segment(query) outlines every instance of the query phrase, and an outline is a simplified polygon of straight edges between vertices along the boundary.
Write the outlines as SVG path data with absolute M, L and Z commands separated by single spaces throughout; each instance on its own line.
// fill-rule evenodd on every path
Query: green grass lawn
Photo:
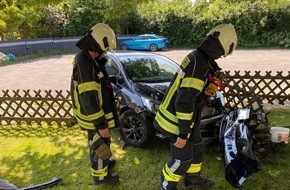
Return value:
M 113 138 L 112 147 L 117 163 L 113 170 L 120 175 L 121 179 L 120 183 L 116 185 L 101 185 L 96 187 L 92 185 L 92 179 L 90 173 L 86 134 L 76 126 L 71 128 L 63 127 L 41 125 L 43 126 L 0 126 L 0 179 L 5 179 L 19 188 L 34 184 L 42 183 L 50 180 L 54 177 L 62 178 L 62 182 L 49 189 L 70 190 L 89 190 L 93 189 L 112 190 L 155 190 L 159 189 L 159 182 L 161 170 L 169 156 L 169 146 L 166 140 L 156 138 L 152 146 L 145 149 L 141 149 L 130 147 L 120 148 L 123 142 L 119 140 L 118 130 L 113 130 Z M 290 145 L 281 144 L 281 146 L 273 152 L 265 156 L 259 155 L 260 162 L 263 170 L 256 173 L 246 180 L 243 185 L 243 189 L 248 190 L 285 190 L 289 188 L 290 184 Z M 219 155 L 216 143 L 206 145 L 205 158 L 203 164 L 203 175 L 211 177 L 215 183 L 212 189 L 228 190 L 235 189 L 224 178 L 224 171 L 223 160 Z M 272 110 L 268 116 L 272 126 L 289 126 L 290 120 L 290 110 Z M 178 187 L 181 190 L 185 189 L 181 182 Z

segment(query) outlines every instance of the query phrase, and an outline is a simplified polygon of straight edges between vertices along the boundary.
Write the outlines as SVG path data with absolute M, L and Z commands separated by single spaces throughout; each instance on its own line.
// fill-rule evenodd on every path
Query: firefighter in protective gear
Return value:
M 154 123 L 155 128 L 169 136 L 171 151 L 171 157 L 165 165 L 161 173 L 161 180 L 160 189 L 166 189 L 175 190 L 179 181 L 183 178 L 185 186 L 188 188 L 196 186 L 205 186 L 214 184 L 211 180 L 200 175 L 204 151 L 204 147 L 200 129 L 201 112 L 205 102 L 209 96 L 215 96 L 218 84 L 223 80 L 224 76 L 220 68 L 215 60 L 223 56 L 225 57 L 233 52 L 237 44 L 237 36 L 234 27 L 229 24 L 223 24 L 216 27 L 209 32 L 201 44 L 193 51 L 186 56 L 182 62 L 179 69 L 172 80 L 168 90 L 160 106 L 155 118 Z M 218 80 L 218 83 L 214 82 L 208 79 L 210 76 Z
M 76 46 L 82 50 L 74 57 L 73 66 L 73 71 L 71 81 L 71 94 L 73 106 L 73 114 L 79 126 L 88 132 L 88 138 L 90 150 L 91 174 L 92 174 L 95 185 L 105 182 L 115 182 L 119 181 L 119 176 L 110 172 L 110 167 L 115 161 L 110 159 L 113 157 L 110 149 L 110 133 L 109 129 L 119 125 L 118 124 L 119 120 L 114 101 L 113 93 L 110 81 L 107 73 L 105 67 L 106 62 L 105 53 L 109 50 L 115 49 L 117 44 L 114 32 L 107 24 L 99 23 L 92 27 L 90 31 L 76 43 Z

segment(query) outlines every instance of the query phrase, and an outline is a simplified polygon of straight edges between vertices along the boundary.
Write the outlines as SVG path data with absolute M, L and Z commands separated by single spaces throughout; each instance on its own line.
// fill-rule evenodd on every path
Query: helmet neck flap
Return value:
M 218 39 L 215 38 L 211 36 L 207 36 L 201 44 L 200 44 L 199 48 L 213 60 L 220 58 L 223 54 L 224 56 L 224 51 Z
M 103 51 L 102 50 L 100 47 L 100 46 L 94 39 L 90 33 L 87 33 L 86 35 L 79 40 L 76 44 L 76 46 L 82 50 L 97 52 L 101 55 Z

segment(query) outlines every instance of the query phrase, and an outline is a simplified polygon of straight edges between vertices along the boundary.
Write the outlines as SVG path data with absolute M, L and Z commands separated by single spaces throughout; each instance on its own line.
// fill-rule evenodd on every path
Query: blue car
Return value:
M 123 41 L 120 45 L 120 49 L 125 50 L 148 50 L 154 52 L 158 50 L 164 49 L 168 47 L 169 46 L 169 42 L 167 38 L 154 34 L 144 34 L 137 36 L 132 39 Z

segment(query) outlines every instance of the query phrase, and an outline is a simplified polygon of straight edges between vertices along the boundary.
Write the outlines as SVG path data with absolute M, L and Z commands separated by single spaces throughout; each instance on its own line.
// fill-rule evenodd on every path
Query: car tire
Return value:
M 127 145 L 135 147 L 142 148 L 148 146 L 153 139 L 154 135 L 154 131 L 155 131 L 152 124 L 153 123 L 152 119 L 148 119 L 147 122 L 143 117 L 132 110 L 126 110 L 120 117 L 120 125 L 119 130 L 121 138 L 124 142 Z
M 122 50 L 129 50 L 128 45 L 124 44 L 122 44 L 121 47 Z
M 151 44 L 149 48 L 150 50 L 150 51 L 154 52 L 158 50 L 158 48 L 156 44 Z

